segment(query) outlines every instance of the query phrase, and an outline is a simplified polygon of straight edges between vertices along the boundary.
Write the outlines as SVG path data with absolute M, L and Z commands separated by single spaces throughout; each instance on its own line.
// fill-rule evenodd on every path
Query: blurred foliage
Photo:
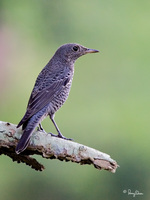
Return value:
M 22 164 L 13 163 L 9 158 L 1 155 L 0 162 L 1 179 L 0 184 L 0 200 L 17 199 L 30 199 L 45 200 L 50 199 L 54 200 L 61 199 L 84 199 L 88 200 L 103 199 L 132 199 L 132 195 L 124 194 L 123 190 L 131 189 L 132 193 L 136 190 L 145 194 L 137 197 L 140 199 L 150 199 L 149 185 L 148 152 L 149 152 L 150 128 L 149 118 L 150 112 L 150 94 L 149 90 L 150 80 L 149 37 L 150 31 L 149 18 L 150 2 L 145 0 L 143 1 L 92 0 L 73 1 L 67 0 L 58 0 L 54 1 L 50 0 L 28 0 L 24 1 L 16 0 L 0 0 L 0 6 L 0 109 L 1 120 L 18 124 L 25 111 L 29 96 L 36 78 L 38 74 L 54 53 L 57 48 L 64 43 L 76 42 L 88 47 L 97 49 L 102 51 L 98 54 L 84 56 L 77 61 L 75 68 L 75 74 L 72 89 L 69 98 L 66 103 L 56 115 L 56 120 L 63 134 L 67 137 L 73 138 L 76 141 L 100 150 L 109 154 L 118 161 L 120 167 L 115 174 L 96 170 L 89 166 L 81 166 L 71 163 L 38 159 L 46 165 L 46 170 L 43 172 L 36 172 Z M 44 128 L 48 131 L 56 132 L 49 119 L 45 119 L 43 123 Z

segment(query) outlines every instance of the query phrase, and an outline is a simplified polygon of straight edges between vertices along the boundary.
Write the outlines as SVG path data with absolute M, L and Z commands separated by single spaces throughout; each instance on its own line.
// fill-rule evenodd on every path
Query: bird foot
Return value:
M 67 138 L 65 137 L 61 134 L 56 135 L 52 133 L 47 133 L 50 134 L 52 135 L 50 136 L 56 137 L 67 140 L 73 141 L 73 139 Z

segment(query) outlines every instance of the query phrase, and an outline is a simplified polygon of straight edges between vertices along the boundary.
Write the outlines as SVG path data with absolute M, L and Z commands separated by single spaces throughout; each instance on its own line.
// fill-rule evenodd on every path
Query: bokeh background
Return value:
M 143 1 L 92 0 L 78 0 L 74 1 L 66 0 L 58 0 L 54 1 L 50 0 L 28 0 L 24 1 L 16 0 L 0 0 L 0 120 L 17 124 L 24 114 L 30 94 L 37 76 L 40 71 L 47 63 L 59 46 L 65 43 L 76 42 L 88 47 L 100 50 L 100 54 L 93 54 L 84 56 L 76 62 L 74 80 L 69 98 L 65 104 L 56 114 L 55 118 L 63 134 L 67 137 L 74 138 L 75 141 L 102 151 L 111 155 L 111 157 L 117 161 L 120 166 L 115 174 L 105 171 L 99 171 L 90 166 L 82 166 L 72 163 L 67 163 L 54 160 L 47 160 L 37 157 L 37 159 L 45 165 L 46 170 L 42 172 L 37 172 L 22 164 L 13 163 L 10 159 L 5 156 L 0 156 L 0 200 L 19 199 L 25 200 L 29 199 L 44 200 L 72 199 L 70 200 L 83 199 L 89 200 L 104 199 L 133 199 L 133 196 L 123 192 L 129 189 L 134 193 L 137 190 L 144 195 L 135 196 L 136 199 L 150 199 L 150 177 L 149 166 L 150 162 L 149 157 L 150 125 L 150 58 L 149 54 L 150 44 L 150 2 L 145 0 Z M 43 123 L 45 130 L 55 132 L 55 130 L 49 119 L 45 119 Z

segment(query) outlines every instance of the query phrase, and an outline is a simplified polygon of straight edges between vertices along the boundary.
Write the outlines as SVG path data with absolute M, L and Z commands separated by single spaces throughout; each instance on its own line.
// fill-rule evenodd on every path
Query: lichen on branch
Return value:
M 61 139 L 62 138 L 52 137 L 51 135 L 41 131 L 35 131 L 32 136 L 28 147 L 24 152 L 18 155 L 15 152 L 15 148 L 22 134 L 22 132 L 21 128 L 16 129 L 16 125 L 6 122 L 4 122 L 0 121 L 0 154 L 3 154 L 9 156 L 13 161 L 17 161 L 19 163 L 23 162 L 32 167 L 33 169 L 41 171 L 45 168 L 45 167 L 36 160 L 37 159 L 30 157 L 35 154 L 40 155 L 44 158 L 53 159 L 58 159 L 62 161 L 64 160 L 66 161 L 70 161 L 81 164 L 90 164 L 94 166 L 96 168 L 100 170 L 103 169 L 115 173 L 116 170 L 118 166 L 117 162 L 115 160 L 111 159 L 109 155 L 84 145 L 72 141 Z

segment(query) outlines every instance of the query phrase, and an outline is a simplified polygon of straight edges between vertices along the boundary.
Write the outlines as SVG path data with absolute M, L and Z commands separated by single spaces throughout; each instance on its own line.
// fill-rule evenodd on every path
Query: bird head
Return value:
M 73 43 L 68 43 L 70 44 L 65 44 L 60 47 L 59 48 L 56 52 L 55 55 L 58 55 L 60 59 L 61 58 L 62 58 L 68 62 L 72 62 L 74 63 L 77 59 L 83 55 L 87 54 L 88 53 L 96 53 L 100 51 L 93 49 L 91 49 L 87 48 L 79 44 Z

